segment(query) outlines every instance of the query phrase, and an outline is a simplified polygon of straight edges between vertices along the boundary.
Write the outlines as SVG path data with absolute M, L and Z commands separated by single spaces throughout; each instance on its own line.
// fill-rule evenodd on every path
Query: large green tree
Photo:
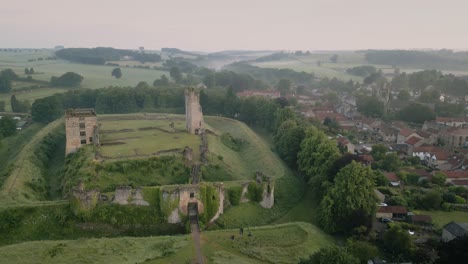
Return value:
M 297 153 L 299 152 L 301 143 L 305 136 L 305 128 L 302 126 L 297 124 L 297 122 L 293 120 L 289 120 L 282 123 L 278 129 L 276 134 L 274 138 L 275 146 L 276 150 L 281 158 L 292 168 L 295 169 L 297 168 Z
M 80 75 L 76 73 L 72 72 L 68 72 L 62 75 L 63 76 L 57 77 L 53 76 L 50 81 L 51 85 L 55 86 L 74 87 L 79 87 L 84 78 Z
M 0 120 L 0 136 L 7 137 L 12 135 L 16 133 L 16 120 L 13 119 L 13 118 L 6 116 L 5 116 L 1 119 Z
M 436 116 L 435 115 L 434 111 L 432 111 L 432 109 L 427 106 L 415 103 L 413 103 L 400 110 L 397 114 L 398 118 L 403 121 L 422 124 L 426 121 L 434 120 Z
M 183 79 L 183 76 L 179 68 L 177 67 L 172 67 L 170 70 L 170 77 L 172 77 L 176 83 L 180 83 Z
M 278 82 L 277 87 L 279 91 L 280 91 L 281 95 L 285 96 L 286 94 L 290 92 L 292 84 L 290 80 L 288 79 L 282 79 Z
M 383 240 L 385 248 L 398 260 L 409 260 L 414 249 L 414 245 L 408 232 L 400 227 L 398 226 L 392 226 L 389 230 L 385 232 Z
M 312 255 L 310 259 L 305 261 L 302 261 L 301 264 L 360 264 L 359 259 L 352 255 L 346 248 L 342 247 L 333 246 L 324 248 L 323 248 L 318 251 Z
M 375 97 L 365 96 L 359 96 L 357 100 L 357 110 L 361 113 L 366 116 L 373 117 L 382 117 L 384 113 L 384 104 L 376 98 Z
M 111 76 L 113 76 L 118 79 L 120 79 L 122 77 L 122 73 L 120 68 L 114 68 L 111 73 Z
M 339 171 L 335 178 L 335 183 L 327 191 L 320 205 L 321 215 L 321 223 L 328 232 L 349 232 L 355 227 L 362 225 L 367 223 L 356 223 L 356 226 L 350 225 L 356 221 L 352 218 L 358 215 L 363 218 L 363 222 L 367 222 L 365 218 L 370 217 L 374 214 L 376 210 L 377 198 L 374 192 L 374 177 L 372 169 L 359 163 L 352 161 L 351 163 Z

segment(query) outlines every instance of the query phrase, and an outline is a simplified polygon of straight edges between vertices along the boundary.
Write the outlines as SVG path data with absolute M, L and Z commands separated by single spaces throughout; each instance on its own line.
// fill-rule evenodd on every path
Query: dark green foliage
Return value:
M 172 67 L 170 70 L 170 77 L 173 78 L 176 83 L 180 83 L 182 80 L 183 76 L 179 68 L 177 67 Z
M 464 112 L 464 105 L 462 104 L 441 103 L 440 103 L 435 104 L 435 112 L 437 116 L 450 117 L 455 117 L 462 116 Z M 467 88 L 466 92 L 467 90 L 468 92 L 468 86 Z
M 157 62 L 161 61 L 161 56 L 157 54 L 153 54 L 141 53 L 135 51 L 101 47 L 95 48 L 69 48 L 63 49 L 56 51 L 56 56 L 63 59 L 81 63 L 92 64 L 103 64 L 107 61 L 117 61 L 126 56 L 132 57 L 136 60 L 143 62 Z
M 358 241 L 348 240 L 346 244 L 347 251 L 354 256 L 359 259 L 360 263 L 367 263 L 367 261 L 372 259 L 378 256 L 379 255 L 379 251 L 377 247 L 376 246 L 364 241 Z
M 206 197 L 204 202 L 206 219 L 208 221 L 212 219 L 215 215 L 218 210 L 219 206 L 219 195 L 216 190 L 214 186 L 210 185 L 206 185 Z
M 31 108 L 30 102 L 27 100 L 19 101 L 17 100 L 15 95 L 12 95 L 10 100 L 12 111 L 13 112 L 25 113 L 29 111 Z
M 440 243 L 438 248 L 439 254 L 439 258 L 436 263 L 439 264 L 445 264 L 460 263 L 464 262 L 464 260 L 468 259 L 468 236 L 462 236 L 464 237 L 459 237 L 445 243 Z
M 412 193 L 409 202 L 411 204 L 409 205 L 418 209 L 429 210 L 438 210 L 441 208 L 443 200 L 441 192 L 435 189 L 434 189 L 424 193 Z
M 98 205 L 91 214 L 85 217 L 81 216 L 75 216 L 67 203 L 62 205 L 27 207 L 18 207 L 0 210 L 0 245 L 19 243 L 23 241 L 73 239 L 92 237 L 140 236 L 163 235 L 171 235 L 185 233 L 183 226 L 164 223 L 163 218 L 159 216 L 157 209 L 153 207 L 135 206 L 121 206 L 113 204 L 106 204 Z
M 43 123 L 48 123 L 53 121 L 63 115 L 63 109 L 60 101 L 58 97 L 54 96 L 50 96 L 35 100 L 32 106 L 31 110 L 32 120 Z
M 18 79 L 18 77 L 15 72 L 14 72 L 10 69 L 6 69 L 0 72 L 0 93 L 7 93 L 11 91 L 12 87 L 12 81 Z
M 228 195 L 228 199 L 231 205 L 234 206 L 239 205 L 240 203 L 241 196 L 242 192 L 242 187 L 240 186 L 233 186 L 227 190 Z
M 276 134 L 274 138 L 275 148 L 280 157 L 292 168 L 295 169 L 297 168 L 297 154 L 300 150 L 300 146 L 302 141 L 305 137 L 305 127 L 297 124 L 295 120 L 290 120 L 282 123 L 278 128 Z
M 246 143 L 245 141 L 241 139 L 235 138 L 229 133 L 223 133 L 221 136 L 221 142 L 226 146 L 231 149 L 235 151 L 240 151 L 242 148 Z
M 382 117 L 384 113 L 384 106 L 383 102 L 379 101 L 377 98 L 368 96 L 359 96 L 357 100 L 357 110 L 361 113 L 366 116 L 373 117 Z
M 300 264 L 356 264 L 360 264 L 359 259 L 352 255 L 346 248 L 334 246 L 332 247 L 323 248 L 311 256 L 309 260 L 302 261 Z
M 251 202 L 261 202 L 263 198 L 263 188 L 262 184 L 259 184 L 255 182 L 251 182 L 248 186 L 247 196 Z
M 114 68 L 111 73 L 111 76 L 113 76 L 118 79 L 120 79 L 122 77 L 122 73 L 120 68 Z
M 391 253 L 394 258 L 409 259 L 414 249 L 414 245 L 409 233 L 405 230 L 398 226 L 392 226 L 389 230 L 385 232 L 383 240 L 385 248 Z
M 68 72 L 59 77 L 54 77 L 56 76 L 51 77 L 50 84 L 54 86 L 74 87 L 76 87 L 80 86 L 81 82 L 82 82 L 83 78 L 82 76 L 76 73 L 72 72 Z
M 408 122 L 418 123 L 422 124 L 426 121 L 434 120 L 436 116 L 434 112 L 428 107 L 427 106 L 415 103 L 412 103 L 398 112 L 397 115 L 398 116 L 400 120 Z
M 4 112 L 5 110 L 5 105 L 6 107 L 5 101 L 0 101 L 0 112 Z
M 363 65 L 365 66 L 359 66 L 347 69 L 346 72 L 353 75 L 364 77 L 364 78 L 367 77 L 373 73 L 377 73 L 377 69 L 373 66 Z
M 150 203 L 150 205 L 158 209 L 160 209 L 160 189 L 158 188 L 154 188 L 154 187 L 152 188 L 143 188 L 143 196 L 144 200 Z
M 233 175 L 232 175 L 226 170 L 225 166 L 222 166 L 218 164 L 213 164 L 216 162 L 210 162 L 212 163 L 206 165 L 202 167 L 202 177 L 204 181 L 212 182 L 221 181 L 230 181 L 234 179 Z M 218 159 L 219 161 L 219 156 Z M 222 161 L 222 156 L 221 159 Z
M 8 116 L 3 116 L 1 120 L 0 118 L 0 138 L 3 137 L 7 137 L 15 134 L 16 132 L 16 120 Z

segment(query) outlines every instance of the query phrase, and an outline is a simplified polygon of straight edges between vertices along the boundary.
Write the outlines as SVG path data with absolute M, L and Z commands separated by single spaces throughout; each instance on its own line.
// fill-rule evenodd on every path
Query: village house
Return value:
M 448 242 L 458 237 L 467 236 L 468 236 L 468 223 L 459 223 L 452 221 L 443 227 L 441 240 L 444 242 Z
M 444 140 L 446 144 L 455 147 L 468 147 L 468 128 L 454 127 L 453 127 L 446 130 L 441 133 L 441 136 Z
M 355 145 L 350 142 L 349 140 L 344 137 L 340 135 L 337 137 L 337 141 L 338 147 L 343 149 L 349 153 L 354 154 L 355 152 Z
M 376 218 L 380 219 L 383 218 L 400 220 L 404 220 L 405 219 L 408 212 L 406 207 L 402 206 L 379 206 L 376 214 Z
M 423 225 L 428 225 L 432 223 L 432 217 L 429 215 L 409 215 L 408 220 L 408 222 L 412 224 Z
M 447 176 L 447 178 L 446 182 L 453 185 L 460 186 L 464 186 L 468 185 L 468 171 L 441 171 L 443 174 Z
M 463 127 L 467 125 L 468 125 L 468 117 L 454 117 L 456 118 L 448 117 L 436 117 L 435 123 L 443 125 L 450 127 Z
M 400 186 L 400 180 L 396 174 L 397 173 L 391 172 L 386 172 L 384 173 L 385 177 L 389 180 L 391 186 L 396 187 Z

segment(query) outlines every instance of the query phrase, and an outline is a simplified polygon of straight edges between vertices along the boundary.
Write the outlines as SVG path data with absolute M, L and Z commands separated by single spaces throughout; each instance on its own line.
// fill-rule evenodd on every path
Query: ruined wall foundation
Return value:
M 198 134 L 199 129 L 203 128 L 203 117 L 202 108 L 199 102 L 199 93 L 193 88 L 187 88 L 185 92 L 185 104 L 186 124 L 186 128 L 188 133 L 193 134 Z

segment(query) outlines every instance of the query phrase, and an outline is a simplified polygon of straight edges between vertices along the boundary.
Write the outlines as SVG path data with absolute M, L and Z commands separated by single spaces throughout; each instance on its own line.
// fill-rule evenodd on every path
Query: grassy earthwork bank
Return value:
M 140 238 L 128 237 L 92 239 L 66 240 L 32 241 L 0 247 L 0 258 L 3 263 L 136 263 L 154 264 L 159 263 L 191 263 L 194 252 L 191 237 L 184 235 L 169 237 L 165 236 Z M 333 239 L 312 225 L 304 223 L 290 223 L 287 224 L 244 229 L 244 235 L 240 236 L 237 229 L 233 230 L 223 230 L 206 232 L 202 232 L 202 247 L 207 263 L 296 263 L 323 247 L 334 244 Z M 252 232 L 252 236 L 248 236 L 248 232 Z M 235 239 L 230 239 L 233 234 Z

